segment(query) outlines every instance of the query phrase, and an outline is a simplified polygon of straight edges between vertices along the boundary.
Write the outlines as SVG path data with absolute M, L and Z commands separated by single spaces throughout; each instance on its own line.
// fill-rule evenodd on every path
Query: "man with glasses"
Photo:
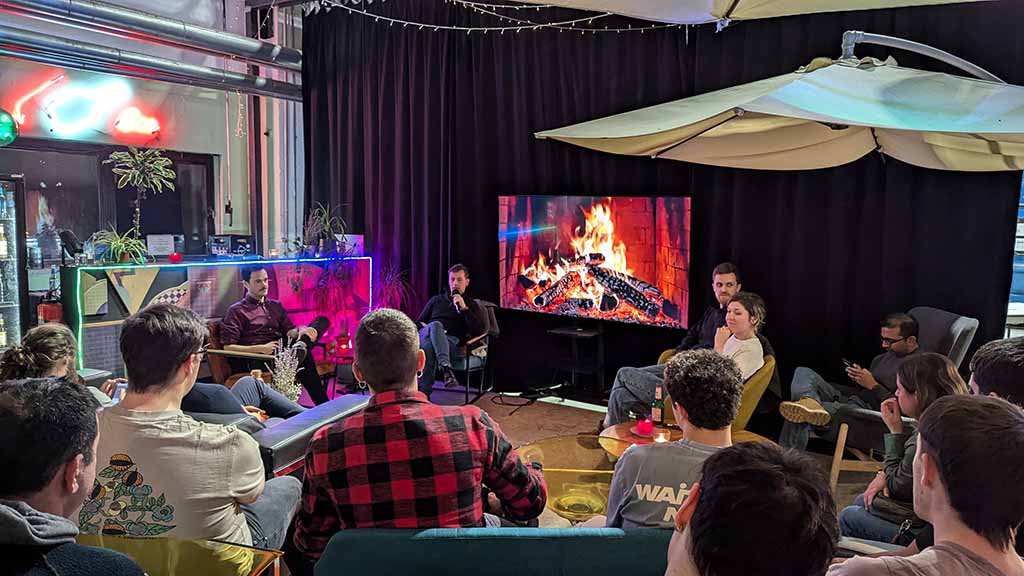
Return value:
M 206 323 L 192 311 L 171 305 L 153 305 L 125 320 L 119 342 L 128 378 L 128 392 L 118 405 L 104 410 L 99 417 L 100 439 L 97 450 L 98 481 L 90 488 L 90 496 L 77 518 L 84 533 L 214 540 L 279 550 L 299 501 L 301 481 L 288 475 L 266 481 L 258 444 L 239 428 L 198 422 L 182 412 L 180 403 L 196 382 L 207 336 Z
M 864 368 L 856 364 L 849 364 L 846 368 L 846 374 L 853 384 L 831 383 L 809 368 L 797 367 L 791 385 L 791 397 L 794 401 L 784 402 L 780 405 L 780 412 L 785 420 L 780 437 L 780 445 L 805 450 L 812 427 L 827 427 L 840 407 L 846 405 L 878 411 L 883 401 L 896 392 L 896 371 L 907 357 L 919 352 L 918 334 L 919 328 L 917 321 L 908 314 L 898 313 L 889 315 L 882 321 L 880 339 L 884 352 L 873 359 L 869 368 Z
M 285 338 L 295 349 L 302 369 L 298 372 L 297 378 L 313 402 L 318 405 L 329 401 L 326 390 L 318 374 L 315 361 L 310 353 L 310 347 L 328 330 L 329 322 L 326 317 L 320 316 L 314 319 L 309 326 L 296 327 L 279 301 L 268 298 L 270 280 L 266 266 L 262 264 L 242 267 L 241 274 L 246 293 L 244 298 L 230 306 L 221 323 L 220 340 L 225 350 L 270 355 L 274 355 Z M 264 369 L 264 362 L 229 359 L 234 370 L 247 372 L 252 369 Z

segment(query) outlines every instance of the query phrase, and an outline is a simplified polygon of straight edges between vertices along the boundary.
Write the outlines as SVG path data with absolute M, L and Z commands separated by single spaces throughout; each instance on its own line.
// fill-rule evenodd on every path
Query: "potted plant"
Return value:
M 141 203 L 150 192 L 157 194 L 162 193 L 165 188 L 174 190 L 175 172 L 170 168 L 172 161 L 164 156 L 160 149 L 146 149 L 140 150 L 134 147 L 129 147 L 128 151 L 115 151 L 102 163 L 107 164 L 113 164 L 112 172 L 118 176 L 116 187 L 119 190 L 130 184 L 136 188 L 136 197 L 133 203 L 133 229 L 136 239 L 141 229 L 140 225 Z
M 323 251 L 318 255 L 322 256 L 347 254 L 348 250 L 345 240 L 346 223 L 340 215 L 336 214 L 335 208 L 329 208 L 317 201 L 306 220 L 303 232 L 303 239 L 307 250 L 312 253 L 308 255 L 315 255 L 322 240 L 323 244 Z
M 93 235 L 92 239 L 94 246 L 107 246 L 104 261 L 110 263 L 131 263 L 144 264 L 147 258 L 147 251 L 146 246 L 138 237 L 137 229 L 133 228 L 123 234 L 119 234 L 112 225 L 109 229 L 98 231 Z
M 375 308 L 384 307 L 405 310 L 410 306 L 415 296 L 415 290 L 408 279 L 407 272 L 388 262 L 383 264 L 380 268 L 373 286 L 374 291 L 373 302 Z

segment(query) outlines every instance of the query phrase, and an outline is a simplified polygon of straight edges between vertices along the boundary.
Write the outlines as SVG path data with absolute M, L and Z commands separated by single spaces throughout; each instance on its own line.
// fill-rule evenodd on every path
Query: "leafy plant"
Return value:
M 303 229 L 303 241 L 306 247 L 315 248 L 322 239 L 327 244 L 329 253 L 339 255 L 347 255 L 350 250 L 345 239 L 345 233 L 347 225 L 335 207 L 328 207 L 321 203 L 317 202 L 307 217 Z
M 107 247 L 104 260 L 111 263 L 132 262 L 140 264 L 144 264 L 148 256 L 146 246 L 138 237 L 137 229 L 133 228 L 123 234 L 119 234 L 112 225 L 110 228 L 96 232 L 93 236 L 94 245 Z
M 374 285 L 373 302 L 376 308 L 385 307 L 406 310 L 411 304 L 415 296 L 415 290 L 408 279 L 407 272 L 390 263 L 385 263 L 381 267 Z
M 136 198 L 133 202 L 133 229 L 137 238 L 140 226 L 141 203 L 150 191 L 159 195 L 164 189 L 175 190 L 173 181 L 176 177 L 174 170 L 170 168 L 172 161 L 164 156 L 160 149 L 140 149 L 133 147 L 129 147 L 128 151 L 115 151 L 102 163 L 107 164 L 113 164 L 112 172 L 118 176 L 116 187 L 120 190 L 129 184 L 136 188 Z

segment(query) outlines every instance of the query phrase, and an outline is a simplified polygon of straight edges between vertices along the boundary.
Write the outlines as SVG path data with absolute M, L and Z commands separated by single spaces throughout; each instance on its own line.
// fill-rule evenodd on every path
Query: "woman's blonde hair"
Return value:
M 57 323 L 48 323 L 33 328 L 26 333 L 20 345 L 11 346 L 0 357 L 0 380 L 4 381 L 18 379 L 43 377 L 61 360 L 75 355 L 77 346 L 76 337 L 66 325 Z

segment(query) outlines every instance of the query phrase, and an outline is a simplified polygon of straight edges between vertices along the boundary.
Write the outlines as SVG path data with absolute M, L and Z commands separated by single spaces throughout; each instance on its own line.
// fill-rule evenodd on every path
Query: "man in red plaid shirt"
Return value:
M 417 372 L 423 368 L 425 359 L 414 322 L 398 310 L 378 309 L 362 319 L 355 337 L 353 373 L 360 382 L 366 382 L 374 394 L 365 410 L 315 433 L 305 458 L 305 477 L 300 509 L 296 517 L 294 545 L 308 562 L 320 558 L 331 536 L 339 530 L 355 528 L 448 528 L 485 526 L 481 485 L 487 486 L 500 500 L 505 516 L 516 521 L 537 518 L 546 504 L 546 484 L 538 467 L 524 465 L 496 423 L 476 406 L 437 406 L 417 389 Z

